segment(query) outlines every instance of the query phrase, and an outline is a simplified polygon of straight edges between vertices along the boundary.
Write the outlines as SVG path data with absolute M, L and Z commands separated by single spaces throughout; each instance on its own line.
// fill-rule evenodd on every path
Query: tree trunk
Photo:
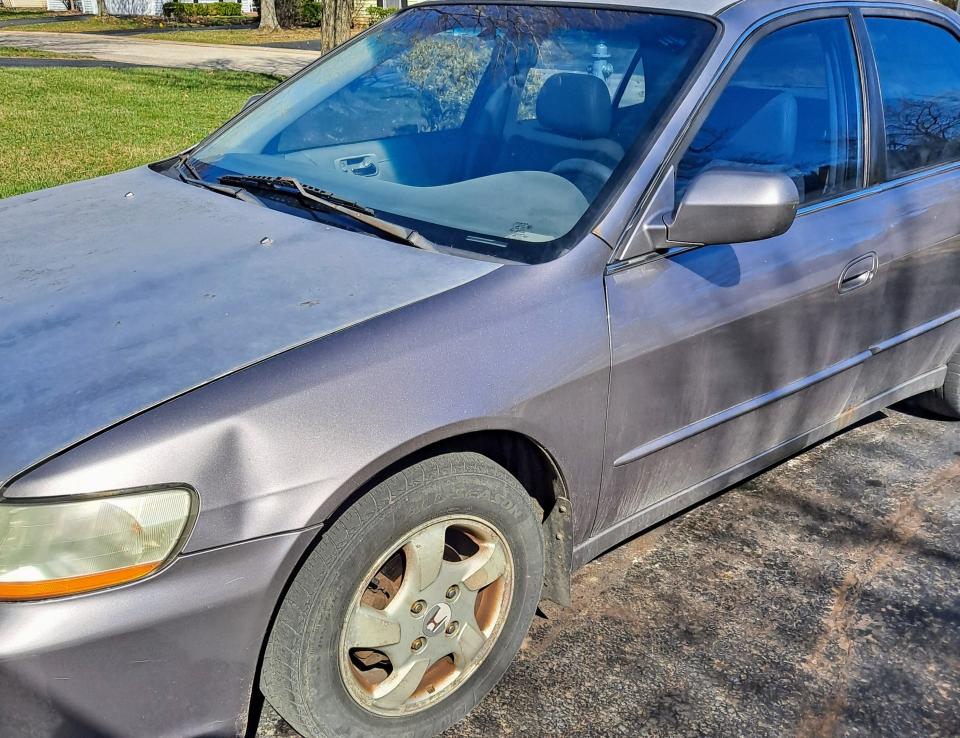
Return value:
M 352 0 L 325 0 L 321 22 L 321 37 L 323 50 L 328 51 L 349 39 L 351 29 L 353 5 Z
M 259 30 L 275 31 L 280 28 L 277 16 L 275 0 L 261 0 L 260 5 L 260 19 Z

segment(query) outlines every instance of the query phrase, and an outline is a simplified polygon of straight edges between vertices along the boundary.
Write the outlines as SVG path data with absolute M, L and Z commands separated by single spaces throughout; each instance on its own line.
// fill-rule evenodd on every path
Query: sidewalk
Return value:
M 56 53 L 77 54 L 108 61 L 140 65 L 246 71 L 286 77 L 291 75 L 318 57 L 318 52 L 255 46 L 196 44 L 192 43 L 124 38 L 105 35 L 70 33 L 22 32 L 0 30 L 0 46 L 35 49 Z

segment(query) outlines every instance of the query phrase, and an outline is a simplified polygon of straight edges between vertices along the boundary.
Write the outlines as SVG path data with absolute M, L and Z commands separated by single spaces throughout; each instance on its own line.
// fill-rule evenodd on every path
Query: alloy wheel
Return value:
M 348 609 L 340 639 L 340 671 L 350 697 L 367 710 L 385 716 L 409 715 L 443 700 L 462 685 L 491 652 L 509 611 L 514 575 L 513 560 L 504 536 L 492 525 L 475 517 L 450 516 L 429 521 L 389 547 L 361 581 Z

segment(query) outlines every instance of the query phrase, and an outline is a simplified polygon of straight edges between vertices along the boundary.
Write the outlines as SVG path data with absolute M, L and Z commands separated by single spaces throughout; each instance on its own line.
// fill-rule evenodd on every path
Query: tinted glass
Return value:
M 302 149 L 308 147 L 392 137 L 397 135 L 453 129 L 462 125 L 470 102 L 475 95 L 482 76 L 489 64 L 495 41 L 493 36 L 481 37 L 477 28 L 468 33 L 458 29 L 427 34 L 411 47 L 385 59 L 337 91 L 283 132 L 280 148 Z M 358 111 L 369 111 L 366 115 L 359 116 Z
M 878 68 L 885 115 L 889 176 L 896 176 L 910 171 L 960 159 L 960 43 L 953 34 L 941 27 L 922 21 L 873 17 L 866 20 Z
M 645 144 L 708 47 L 716 28 L 708 20 L 652 12 L 556 6 L 482 4 L 414 7 L 375 27 L 266 99 L 198 150 L 192 163 L 205 179 L 213 181 L 226 174 L 289 176 L 370 208 L 380 217 L 414 229 L 438 245 L 528 263 L 551 259 L 573 244 L 563 239 L 586 214 L 607 184 L 626 164 L 628 150 Z M 323 213 L 311 214 L 340 226 L 364 229 L 362 225 Z M 618 109 L 614 102 L 621 98 L 630 107 Z
M 707 169 L 728 168 L 758 170 L 787 173 L 796 184 L 803 203 L 810 203 L 857 188 L 861 169 L 861 97 L 858 67 L 851 29 L 846 19 L 833 18 L 806 22 L 771 33 L 756 44 L 733 75 L 678 167 L 678 194 L 682 194 L 692 178 Z
M 619 108 L 629 107 L 634 105 L 641 104 L 645 101 L 646 85 L 643 71 L 642 58 L 636 66 L 624 85 L 617 103 Z
M 615 97 L 633 60 L 637 55 L 639 39 L 622 34 L 617 34 L 611 38 L 609 32 L 600 31 L 592 36 L 579 32 L 558 34 L 540 46 L 538 63 L 527 73 L 518 113 L 518 120 L 535 119 L 536 100 L 546 80 L 550 77 L 563 72 L 593 73 L 606 83 L 611 98 Z M 638 84 L 642 92 L 642 78 L 630 80 L 630 95 L 635 97 Z

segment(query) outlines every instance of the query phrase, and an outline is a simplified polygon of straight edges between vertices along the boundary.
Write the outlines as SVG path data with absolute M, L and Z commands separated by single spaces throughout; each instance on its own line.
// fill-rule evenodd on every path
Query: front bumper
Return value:
M 245 730 L 258 659 L 274 608 L 288 576 L 317 532 L 310 530 L 273 536 L 179 557 L 170 567 L 149 579 L 115 589 L 63 599 L 28 603 L 0 603 L 0 734 L 5 738 L 109 736 L 136 738 L 237 736 Z

